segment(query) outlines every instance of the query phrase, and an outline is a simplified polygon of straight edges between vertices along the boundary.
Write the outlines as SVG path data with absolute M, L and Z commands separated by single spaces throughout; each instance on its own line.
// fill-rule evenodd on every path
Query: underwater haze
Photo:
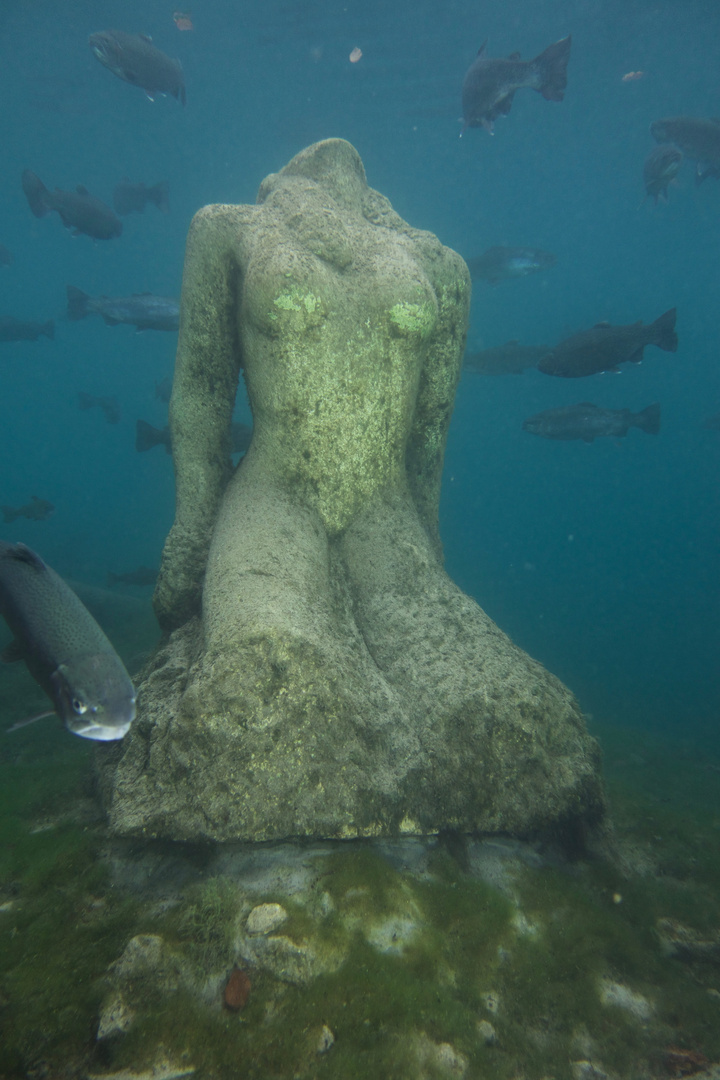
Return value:
M 243 6 L 218 0 L 193 7 L 184 30 L 167 3 L 4 0 L 0 11 L 3 161 L 0 177 L 0 241 L 15 258 L 0 270 L 0 315 L 55 324 L 55 340 L 0 342 L 0 504 L 21 508 L 35 495 L 56 508 L 45 520 L 19 517 L 0 525 L 2 539 L 26 542 L 66 578 L 104 588 L 109 573 L 156 566 L 173 516 L 173 463 L 162 447 L 138 454 L 133 443 L 138 418 L 162 429 L 168 412 L 154 385 L 172 374 L 177 334 L 65 317 L 67 284 L 96 296 L 180 295 L 185 236 L 193 213 L 207 202 L 253 203 L 260 181 L 313 141 L 337 135 L 355 144 L 371 183 L 412 226 L 431 230 L 468 260 L 495 245 L 537 247 L 556 254 L 556 265 L 525 277 L 474 285 L 468 348 L 473 351 L 509 341 L 550 345 L 599 322 L 648 323 L 677 306 L 677 353 L 647 347 L 643 363 L 580 379 L 557 379 L 538 372 L 492 377 L 466 370 L 459 387 L 446 456 L 441 515 L 447 570 L 515 641 L 564 680 L 593 718 L 716 738 L 720 695 L 720 545 L 718 541 L 720 432 L 702 426 L 719 409 L 720 181 L 712 175 L 696 186 L 693 160 L 686 157 L 664 203 L 643 198 L 642 164 L 654 145 L 648 126 L 658 118 L 683 114 L 708 118 L 720 113 L 720 10 L 708 0 L 566 0 L 489 3 L 278 0 Z M 481 127 L 460 131 L 462 75 L 485 40 L 489 58 L 520 51 L 525 60 L 572 33 L 567 91 L 561 103 L 522 88 L 492 135 Z M 51 190 L 84 187 L 109 205 L 118 182 L 169 183 L 169 208 L 124 216 L 122 236 L 97 241 L 64 229 L 57 213 L 33 217 L 20 183 L 28 168 Z M 188 105 L 158 94 L 154 101 L 98 63 L 87 43 L 90 33 L 111 28 L 148 34 L 159 49 L 182 62 Z M 583 401 L 636 412 L 657 400 L 662 410 L 661 432 L 583 442 L 542 440 L 521 429 L 530 414 Z M 79 409 L 79 392 L 118 399 L 121 421 L 110 425 L 100 408 Z M 238 400 L 235 418 L 250 423 L 248 403 Z
M 468 261 L 474 275 L 467 349 L 445 455 L 439 522 L 447 572 L 512 639 L 572 689 L 601 748 L 609 814 L 585 851 L 581 822 L 562 853 L 541 839 L 449 835 L 267 844 L 186 844 L 112 836 L 99 801 L 99 751 L 52 719 L 21 725 L 49 704 L 23 665 L 0 665 L 0 1080 L 290 1080 L 519 1080 L 669 1080 L 674 1077 L 720 1078 L 720 124 L 720 7 L 711 0 L 187 0 L 29 0 L 0 0 L 0 462 L 0 543 L 23 541 L 78 591 L 134 677 L 160 639 L 150 597 L 174 511 L 174 477 L 166 426 L 186 237 L 192 217 L 204 204 L 253 204 L 261 181 L 318 139 L 344 138 L 359 151 L 369 182 L 412 227 L 431 231 Z M 90 49 L 89 36 L 112 30 L 153 39 L 133 38 L 138 68 L 127 63 L 119 76 Z M 160 729 L 141 702 L 130 768 L 154 770 L 139 758 Z M 556 43 L 555 59 L 570 52 L 563 100 L 560 74 L 495 59 L 531 60 Z M 463 79 L 484 44 L 475 72 L 494 73 L 494 105 Z M 252 414 L 241 382 L 234 420 L 250 426 Z M 167 662 L 152 687 L 162 696 L 179 669 Z M 513 356 L 521 373 L 497 374 L 498 355 Z M 485 797 L 486 764 L 470 783 Z M 238 794 L 218 783 L 221 809 Z M 195 766 L 177 742 L 178 768 Z M 502 782 L 524 797 L 516 772 Z M 10 641 L 0 618 L 0 651 Z

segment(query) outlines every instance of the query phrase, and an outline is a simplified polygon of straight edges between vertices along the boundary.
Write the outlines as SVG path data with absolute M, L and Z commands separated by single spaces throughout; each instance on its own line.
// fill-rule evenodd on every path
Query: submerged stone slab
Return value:
M 431 234 L 410 228 L 366 182 L 361 160 L 348 142 L 330 139 L 307 149 L 261 186 L 257 206 L 208 206 L 196 216 L 188 238 L 171 426 L 177 485 L 176 518 L 165 548 L 154 605 L 167 636 L 140 680 L 137 720 L 122 745 L 98 750 L 101 786 L 112 827 L 118 834 L 198 841 L 426 834 L 448 829 L 532 836 L 549 831 L 578 841 L 605 813 L 598 752 L 572 694 L 516 646 L 444 573 L 437 520 L 444 447 L 465 345 L 471 283 L 464 262 Z M 241 369 L 254 413 L 252 446 L 234 474 L 230 465 L 230 420 Z

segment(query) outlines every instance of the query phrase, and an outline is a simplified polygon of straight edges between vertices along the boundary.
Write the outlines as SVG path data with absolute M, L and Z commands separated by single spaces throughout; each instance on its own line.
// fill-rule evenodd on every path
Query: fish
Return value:
M 0 266 L 6 267 L 12 265 L 14 261 L 14 255 L 4 244 L 0 243 Z
M 10 627 L 14 640 L 2 653 L 4 662 L 24 661 L 33 677 L 52 701 L 54 710 L 73 734 L 94 740 L 105 741 L 122 739 L 136 716 L 135 690 L 122 662 L 101 628 L 71 588 L 32 550 L 22 543 L 14 544 L 0 541 L 0 612 Z
M 165 213 L 169 211 L 169 184 L 164 180 L 148 188 L 144 183 L 133 184 L 125 177 L 121 182 L 116 185 L 113 192 L 113 205 L 115 210 L 119 215 L 124 216 L 134 212 L 143 213 L 148 202 L 152 203 L 160 210 Z
M 104 413 L 107 424 L 116 424 L 120 422 L 121 416 L 121 411 L 116 398 L 112 397 L 97 396 L 81 391 L 78 394 L 78 405 L 81 410 L 88 410 L 95 407 L 99 408 Z
M 502 345 L 489 348 L 473 353 L 466 353 L 464 359 L 464 368 L 485 375 L 522 374 L 525 369 L 535 367 L 540 359 L 550 351 L 550 347 L 545 345 L 533 346 L 523 346 L 516 340 L 510 340 Z
M 617 370 L 618 365 L 626 362 L 641 363 L 645 346 L 652 344 L 665 351 L 673 352 L 677 351 L 678 339 L 675 331 L 676 307 L 667 311 L 646 327 L 641 321 L 625 326 L 613 326 L 608 323 L 599 323 L 591 329 L 580 332 L 562 341 L 539 361 L 537 369 L 545 374 L 568 378 L 583 377 L 601 372 Z
M 582 402 L 578 404 L 544 410 L 523 421 L 522 430 L 547 439 L 560 440 L 582 440 L 590 444 L 597 437 L 625 437 L 630 427 L 636 427 L 648 434 L 657 435 L 660 430 L 660 405 L 655 402 L 636 414 L 627 409 L 615 410 L 601 408 L 589 402 Z
M 146 452 L 162 444 L 169 455 L 172 451 L 170 430 L 168 425 L 160 429 L 141 419 L 136 422 L 136 451 L 141 452 Z M 252 428 L 242 423 L 234 422 L 230 426 L 231 454 L 245 453 L 249 448 L 252 436 Z
M 164 403 L 169 403 L 171 397 L 173 381 L 171 376 L 166 376 L 160 381 L 155 381 L 155 397 Z
M 99 314 L 107 325 L 127 324 L 136 326 L 138 331 L 151 329 L 165 331 L 177 331 L 179 324 L 179 301 L 173 298 L 160 296 L 147 292 L 126 297 L 109 297 L 105 296 L 93 297 L 74 286 L 67 285 L 67 312 L 69 320 L 80 320 L 91 314 Z
M 689 116 L 666 117 L 650 124 L 650 134 L 659 143 L 672 143 L 688 157 L 696 161 L 696 183 L 700 183 L 708 176 L 720 177 L 720 119 L 706 119 Z
M 53 211 L 57 212 L 66 228 L 73 230 L 73 235 L 85 234 L 95 239 L 110 239 L 120 236 L 123 228 L 122 223 L 111 208 L 94 196 L 83 185 L 78 185 L 73 193 L 57 189 L 49 191 L 36 174 L 27 168 L 22 175 L 22 187 L 31 210 L 35 217 L 40 218 Z
M 510 113 L 515 93 L 518 89 L 529 88 L 536 90 L 547 100 L 562 102 L 567 82 L 566 72 L 571 48 L 571 36 L 569 35 L 547 48 L 533 60 L 523 62 L 518 51 L 503 59 L 489 59 L 485 55 L 486 42 L 482 45 L 475 59 L 464 76 L 462 87 L 463 132 L 469 127 L 482 127 L 492 135 L 495 118 Z
M 478 256 L 466 260 L 472 279 L 482 279 L 496 286 L 500 281 L 520 277 L 552 267 L 556 264 L 556 255 L 536 248 L 523 247 L 493 246 Z
M 100 63 L 119 78 L 143 89 L 151 101 L 156 93 L 173 95 L 183 106 L 187 103 L 183 70 L 179 60 L 171 58 L 156 47 L 149 36 L 116 30 L 92 33 L 88 40 L 89 46 Z
M 54 320 L 48 320 L 43 323 L 31 321 L 19 320 L 11 316 L 0 316 L 0 342 L 13 342 L 25 340 L 38 340 L 40 336 L 45 336 L 52 340 L 55 336 Z
M 662 144 L 653 149 L 646 157 L 643 169 L 643 179 L 647 196 L 653 196 L 656 205 L 660 198 L 667 203 L 668 200 L 668 187 L 677 174 L 683 158 L 682 152 L 676 147 L 670 144 Z
M 55 508 L 52 503 L 47 500 L 32 496 L 29 503 L 17 508 L 5 505 L 0 506 L 0 511 L 2 511 L 4 522 L 9 523 L 20 517 L 24 517 L 31 520 L 45 520 L 51 516 Z
M 140 566 L 135 569 L 124 573 L 115 573 L 108 571 L 107 580 L 109 585 L 123 584 L 137 586 L 147 586 L 154 585 L 157 579 L 159 571 L 157 568 L 152 568 L 144 566 Z

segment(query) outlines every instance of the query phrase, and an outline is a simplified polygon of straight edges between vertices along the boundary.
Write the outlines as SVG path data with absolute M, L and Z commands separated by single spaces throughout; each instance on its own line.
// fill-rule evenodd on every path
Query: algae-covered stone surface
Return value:
M 209 206 L 197 213 L 188 236 L 179 341 L 170 417 L 177 486 L 176 518 L 166 544 L 154 603 L 166 638 L 139 680 L 137 720 L 121 746 L 100 747 L 97 759 L 110 826 L 119 835 L 192 841 L 266 841 L 296 837 L 346 838 L 478 830 L 530 838 L 551 832 L 580 847 L 606 816 L 599 755 L 572 693 L 523 652 L 444 573 L 438 526 L 438 505 L 445 444 L 464 352 L 471 283 L 465 262 L 432 234 L 409 226 L 367 182 L 360 156 L 348 142 L 334 139 L 313 145 L 262 183 L 255 206 Z M 235 472 L 230 469 L 229 427 L 239 378 L 243 377 L 253 415 L 253 444 Z
M 719 759 L 703 747 L 608 729 L 596 729 L 605 750 L 615 837 L 602 856 L 570 862 L 555 846 L 461 836 L 259 845 L 142 843 L 111 837 L 93 801 L 89 749 L 56 726 L 43 732 L 33 727 L 0 740 L 0 1076 L 4 1078 L 174 1078 L 285 1080 L 466 1077 L 470 1080 L 658 1080 L 691 1074 L 710 1080 L 720 1070 L 720 853 Z M 225 988 L 238 970 L 246 993 L 226 1004 Z

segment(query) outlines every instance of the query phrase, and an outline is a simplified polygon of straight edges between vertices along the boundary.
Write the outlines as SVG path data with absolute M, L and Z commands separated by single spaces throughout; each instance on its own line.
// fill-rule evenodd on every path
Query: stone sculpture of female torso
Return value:
M 167 541 L 154 606 L 169 635 L 140 685 L 140 720 L 119 760 L 109 758 L 104 785 L 115 829 L 193 839 L 266 839 L 300 835 L 349 836 L 459 828 L 531 834 L 554 825 L 601 820 L 604 806 L 596 750 L 570 692 L 508 640 L 474 602 L 459 591 L 442 569 L 437 520 L 443 453 L 464 351 L 470 292 L 466 264 L 429 233 L 412 230 L 367 183 L 357 152 L 341 139 L 313 145 L 261 185 L 257 207 L 208 206 L 196 216 L 188 241 L 171 424 L 177 483 L 176 520 Z M 253 443 L 239 468 L 231 474 L 228 449 L 230 419 L 241 369 L 253 413 Z

